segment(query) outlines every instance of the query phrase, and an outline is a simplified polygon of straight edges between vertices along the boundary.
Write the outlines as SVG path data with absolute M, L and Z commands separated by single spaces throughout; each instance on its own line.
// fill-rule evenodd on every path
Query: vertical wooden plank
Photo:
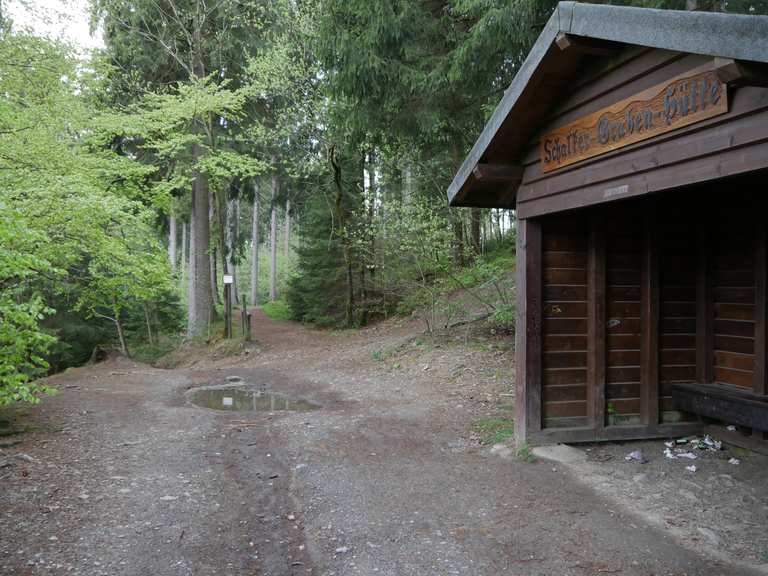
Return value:
M 696 373 L 697 381 L 701 383 L 712 383 L 713 377 L 713 297 L 711 286 L 712 282 L 711 275 L 711 263 L 709 243 L 709 234 L 714 233 L 707 227 L 708 223 L 705 217 L 699 217 L 697 280 L 696 296 L 697 300 L 696 335 Z
M 768 342 L 766 315 L 768 280 L 768 250 L 766 246 L 766 229 L 761 221 L 757 225 L 755 243 L 755 356 L 754 393 L 764 395 L 768 393 L 766 362 L 766 346 Z
M 606 377 L 606 343 L 605 339 L 606 311 L 606 260 L 605 233 L 603 225 L 602 211 L 596 212 L 589 221 L 588 263 L 587 295 L 588 301 L 587 383 L 587 401 L 588 409 L 587 416 L 592 427 L 599 431 L 605 427 L 605 418 L 606 400 L 605 393 Z
M 653 426 L 659 424 L 659 356 L 658 343 L 660 303 L 660 282 L 658 224 L 655 220 L 655 203 L 651 203 L 646 212 L 644 221 L 642 262 L 641 269 L 641 418 L 644 425 Z
M 516 403 L 515 410 L 515 435 L 518 448 L 527 442 L 527 357 L 526 352 L 527 348 L 526 333 L 526 256 L 525 252 L 527 225 L 525 220 L 517 220 L 516 225 L 516 253 L 515 257 L 516 315 L 515 348 Z
M 526 340 L 527 419 L 528 430 L 535 432 L 541 430 L 542 412 L 542 315 L 542 229 L 540 220 L 529 219 L 525 221 L 527 229 L 525 250 L 526 254 Z
M 542 327 L 541 314 L 542 259 L 541 224 L 537 221 L 526 219 L 517 221 L 516 258 L 516 365 L 516 410 L 515 431 L 518 445 L 525 444 L 529 433 L 541 430 L 541 397 L 542 387 L 541 374 L 542 340 L 541 331 Z

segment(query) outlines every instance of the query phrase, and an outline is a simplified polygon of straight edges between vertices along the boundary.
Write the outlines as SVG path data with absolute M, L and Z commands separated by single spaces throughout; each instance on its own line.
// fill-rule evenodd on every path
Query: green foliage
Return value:
M 64 334 L 73 339 L 87 332 L 92 336 L 103 333 L 100 320 L 87 321 L 88 316 L 109 316 L 117 325 L 123 310 L 134 302 L 149 303 L 168 287 L 169 273 L 152 229 L 153 214 L 141 200 L 148 169 L 94 143 L 92 84 L 78 73 L 79 63 L 64 46 L 43 39 L 7 32 L 0 37 L 0 164 L 1 244 L 0 301 L 2 322 L 0 402 L 33 401 L 41 389 L 31 382 L 47 370 L 46 352 L 56 361 L 56 368 L 70 351 L 66 343 L 54 345 L 55 335 Z M 83 360 L 89 354 L 82 349 L 74 355 Z M 50 303 L 62 309 L 54 316 Z M 72 331 L 67 319 L 80 326 Z
M 514 420 L 505 418 L 491 418 L 477 421 L 473 425 L 473 431 L 480 436 L 481 443 L 487 445 L 492 445 L 501 443 L 514 436 Z
M 0 405 L 10 404 L 18 401 L 37 402 L 39 394 L 49 392 L 49 389 L 33 382 L 33 378 L 45 373 L 49 363 L 43 358 L 55 339 L 41 328 L 41 322 L 54 311 L 46 305 L 39 293 L 33 289 L 34 280 L 45 274 L 54 275 L 55 271 L 49 262 L 39 255 L 39 248 L 47 239 L 44 234 L 29 227 L 27 222 L 19 212 L 0 202 L 0 300 Z
M 522 461 L 528 463 L 536 463 L 537 459 L 530 446 L 526 443 L 517 448 L 517 457 Z
M 296 275 L 290 280 L 286 298 L 293 312 L 293 319 L 320 326 L 331 326 L 340 325 L 344 320 L 345 292 L 345 272 L 343 251 L 341 239 L 336 232 L 333 215 L 324 196 L 317 194 L 308 201 L 302 220 L 302 233 L 297 251 L 298 259 Z
M 293 318 L 294 314 L 290 306 L 286 301 L 280 300 L 274 300 L 276 301 L 268 302 L 261 306 L 262 311 L 269 317 L 276 320 L 286 321 Z
M 180 332 L 175 334 L 161 334 L 156 340 L 151 343 L 147 340 L 143 338 L 131 345 L 132 358 L 140 362 L 150 364 L 154 364 L 161 358 L 169 354 L 179 347 L 183 341 L 183 337 Z

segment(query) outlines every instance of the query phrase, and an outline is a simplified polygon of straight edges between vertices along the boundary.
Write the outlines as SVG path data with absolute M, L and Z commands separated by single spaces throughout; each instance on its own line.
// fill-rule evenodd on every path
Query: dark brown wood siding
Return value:
M 669 412 L 673 410 L 671 388 L 674 383 L 696 382 L 697 280 L 697 235 L 695 229 L 680 226 L 680 218 L 686 211 L 680 210 L 666 217 L 660 236 L 660 291 L 659 352 L 659 407 L 662 421 L 679 419 Z
M 641 347 L 641 267 L 643 238 L 640 219 L 625 210 L 617 209 L 606 211 L 606 300 L 607 307 L 606 346 L 606 393 L 608 418 L 616 424 L 627 422 L 640 413 Z M 615 420 L 611 415 L 620 416 Z
M 726 213 L 715 230 L 716 242 L 712 252 L 713 318 L 714 346 L 713 361 L 715 382 L 749 388 L 754 386 L 755 352 L 755 285 L 754 232 L 750 215 L 742 214 L 738 216 Z
M 587 225 L 582 218 L 568 217 L 560 219 L 545 219 L 542 224 L 542 280 L 543 318 L 542 393 L 544 426 L 570 426 L 587 425 Z
M 524 175 L 517 197 L 518 216 L 524 218 L 628 198 L 768 167 L 768 88 L 745 86 L 728 88 L 729 110 L 727 114 L 685 127 L 546 174 L 540 170 L 538 143 L 540 135 L 679 75 L 712 67 L 713 59 L 697 55 L 673 53 L 659 50 L 634 51 L 632 57 L 618 56 L 624 63 L 616 69 L 598 62 L 578 76 L 583 80 L 542 125 L 537 135 L 531 140 L 523 157 Z

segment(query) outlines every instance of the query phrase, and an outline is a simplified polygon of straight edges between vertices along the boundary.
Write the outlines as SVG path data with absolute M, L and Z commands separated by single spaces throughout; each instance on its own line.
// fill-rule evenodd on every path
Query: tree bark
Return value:
M 269 298 L 271 302 L 277 300 L 277 212 L 276 199 L 279 189 L 279 178 L 277 173 L 276 160 L 273 155 L 273 165 L 275 170 L 272 175 L 271 206 L 270 246 L 270 275 Z
M 144 306 L 144 311 L 147 331 L 148 341 L 150 345 L 154 345 L 154 342 L 152 330 L 148 304 L 145 301 Z
M 205 335 L 212 319 L 213 302 L 211 284 L 211 270 L 209 253 L 210 239 L 209 201 L 208 186 L 204 176 L 197 172 L 193 174 L 192 195 L 192 210 L 190 234 L 191 239 L 190 254 L 190 273 L 187 334 L 191 339 Z M 199 146 L 195 145 L 193 149 L 193 156 L 195 160 L 200 157 L 201 152 Z
M 465 263 L 464 260 L 464 226 L 462 214 L 458 210 L 453 210 L 452 215 L 454 236 L 453 241 L 453 262 L 455 267 L 463 267 Z M 454 163 L 454 168 L 457 170 L 461 162 L 461 153 L 458 145 L 458 141 L 454 137 L 452 148 L 452 156 Z
M 413 181 L 412 166 L 409 161 L 406 165 L 404 171 L 404 184 L 402 196 L 402 200 L 404 204 L 408 204 L 412 201 L 413 193 Z
M 472 208 L 470 214 L 471 241 L 473 252 L 473 258 L 481 253 L 481 240 L 480 235 L 481 213 L 481 208 Z
M 169 217 L 169 232 L 168 251 L 169 259 L 172 275 L 175 276 L 177 269 L 177 221 L 175 216 L 172 212 Z
M 287 262 L 287 258 L 288 259 L 290 251 L 291 223 L 290 207 L 291 208 L 290 198 L 286 199 L 285 213 L 284 236 L 284 257 Z
M 227 201 L 226 210 L 226 233 L 225 237 L 226 243 L 226 266 L 227 274 L 231 275 L 233 279 L 233 301 L 235 305 L 239 305 L 239 299 L 237 287 L 237 279 L 236 266 L 234 260 L 234 255 L 236 240 L 238 232 L 239 208 L 239 200 L 236 198 L 232 198 Z
M 217 251 L 215 246 L 209 246 L 208 250 L 210 255 L 210 282 L 212 302 L 215 304 L 221 304 L 221 300 L 218 287 Z M 214 229 L 214 224 L 216 215 L 215 206 L 215 196 L 209 191 L 208 199 L 209 215 L 209 230 Z
M 259 244 L 260 240 L 259 235 L 259 186 L 258 181 L 254 180 L 254 193 L 252 223 L 251 256 L 251 302 L 254 307 L 259 306 L 259 292 L 258 288 L 259 272 Z
M 351 249 L 349 244 L 349 240 L 344 232 L 345 226 L 345 215 L 343 205 L 343 190 L 341 166 L 337 159 L 336 155 L 335 146 L 331 146 L 329 150 L 328 158 L 332 169 L 336 193 L 334 201 L 334 211 L 336 234 L 340 240 L 346 265 L 346 291 L 347 293 L 345 311 L 345 322 L 346 326 L 351 326 L 352 322 L 354 305 L 354 294 L 353 271 L 351 257 Z
M 122 354 L 129 358 L 129 353 L 121 321 L 119 315 L 116 315 L 114 319 Z
M 182 287 L 185 279 L 185 274 L 187 270 L 187 255 L 188 251 L 187 246 L 188 240 L 187 235 L 188 237 L 188 223 L 182 220 L 181 254 L 180 265 L 180 271 L 179 278 L 182 283 Z

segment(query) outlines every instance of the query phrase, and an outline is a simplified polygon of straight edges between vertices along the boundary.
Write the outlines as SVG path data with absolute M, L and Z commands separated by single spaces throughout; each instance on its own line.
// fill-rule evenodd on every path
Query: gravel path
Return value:
M 499 415 L 499 402 L 510 389 L 511 353 L 505 340 L 426 340 L 413 337 L 413 327 L 388 325 L 355 333 L 320 333 L 256 316 L 256 337 L 263 348 L 258 352 L 212 362 L 200 351 L 190 353 L 186 368 L 159 370 L 120 359 L 67 372 L 49 380 L 61 392 L 32 410 L 25 420 L 34 427 L 16 444 L 0 443 L 0 575 L 74 574 L 79 576 L 264 575 L 364 575 L 415 576 L 524 574 L 548 576 L 614 574 L 646 576 L 751 574 L 680 546 L 671 535 L 582 483 L 564 466 L 543 461 L 531 464 L 516 459 L 509 448 L 492 450 L 476 442 L 471 423 Z M 192 406 L 188 401 L 189 389 L 224 384 L 235 375 L 249 386 L 315 402 L 322 408 L 311 412 L 223 412 Z

